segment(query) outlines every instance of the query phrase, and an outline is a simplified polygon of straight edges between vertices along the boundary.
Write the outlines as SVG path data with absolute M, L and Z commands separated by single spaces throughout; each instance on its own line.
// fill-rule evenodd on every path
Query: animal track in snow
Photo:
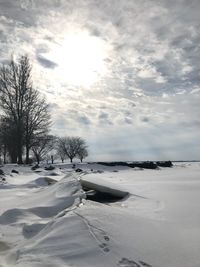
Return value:
M 109 241 L 111 239 L 107 236 L 104 236 L 105 241 Z
M 79 214 L 80 213 L 74 211 L 74 213 L 82 219 L 88 228 L 90 233 L 94 238 L 98 244 L 98 245 L 103 251 L 107 253 L 110 252 L 110 247 L 109 249 L 108 243 L 110 240 L 111 239 L 107 236 L 105 231 L 91 224 L 88 219 L 87 219 L 83 216 Z M 107 242 L 102 242 L 102 240 L 103 239 Z
M 103 249 L 104 252 L 109 252 L 110 250 L 107 245 L 106 243 L 102 243 L 98 246 L 102 249 Z

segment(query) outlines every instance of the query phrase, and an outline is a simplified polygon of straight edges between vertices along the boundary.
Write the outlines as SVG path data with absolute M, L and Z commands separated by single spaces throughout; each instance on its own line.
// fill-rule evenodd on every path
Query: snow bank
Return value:
M 48 186 L 56 183 L 57 181 L 51 178 L 47 177 L 40 177 L 36 179 L 29 184 L 32 184 L 36 186 Z

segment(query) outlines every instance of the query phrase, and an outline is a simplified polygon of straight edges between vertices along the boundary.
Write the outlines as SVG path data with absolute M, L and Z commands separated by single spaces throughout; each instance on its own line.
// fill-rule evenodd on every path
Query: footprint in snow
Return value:
M 101 243 L 99 246 L 102 250 L 103 249 L 104 252 L 109 252 L 110 250 L 107 243 Z M 104 235 L 104 240 L 107 242 L 111 239 L 106 235 Z
M 102 243 L 98 246 L 102 249 L 103 249 L 104 252 L 109 252 L 110 250 L 107 245 L 106 243 Z
M 104 236 L 105 241 L 109 241 L 111 239 L 107 236 Z

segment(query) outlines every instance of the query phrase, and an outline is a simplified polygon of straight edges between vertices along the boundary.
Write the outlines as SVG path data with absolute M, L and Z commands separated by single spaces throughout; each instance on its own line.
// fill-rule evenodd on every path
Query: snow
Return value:
M 32 171 L 30 166 L 24 167 L 9 165 L 2 168 L 5 173 L 6 182 L 0 182 L 0 266 L 37 267 L 41 266 L 48 267 L 128 267 L 200 267 L 200 261 L 199 247 L 200 241 L 200 163 L 178 163 L 172 168 L 161 168 L 157 170 L 143 170 L 124 167 L 111 167 L 94 164 L 76 164 L 76 168 L 80 168 L 84 171 L 78 174 L 73 170 L 71 164 L 59 164 L 55 170 L 47 171 L 41 167 L 38 172 Z M 129 197 L 114 203 L 100 203 L 88 200 L 81 187 L 80 181 L 85 182 L 103 191 L 129 193 Z M 19 173 L 11 173 L 12 169 L 16 169 Z

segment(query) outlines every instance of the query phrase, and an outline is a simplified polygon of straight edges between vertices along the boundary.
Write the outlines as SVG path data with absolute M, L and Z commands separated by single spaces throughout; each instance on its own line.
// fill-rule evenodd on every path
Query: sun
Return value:
M 106 68 L 105 59 L 107 56 L 107 47 L 105 42 L 100 38 L 90 35 L 86 32 L 81 32 L 77 33 L 67 33 L 64 39 L 54 50 L 51 54 L 51 58 L 56 62 L 58 66 L 56 70 L 60 78 L 69 84 L 77 86 L 89 87 L 99 80 L 106 72 Z

